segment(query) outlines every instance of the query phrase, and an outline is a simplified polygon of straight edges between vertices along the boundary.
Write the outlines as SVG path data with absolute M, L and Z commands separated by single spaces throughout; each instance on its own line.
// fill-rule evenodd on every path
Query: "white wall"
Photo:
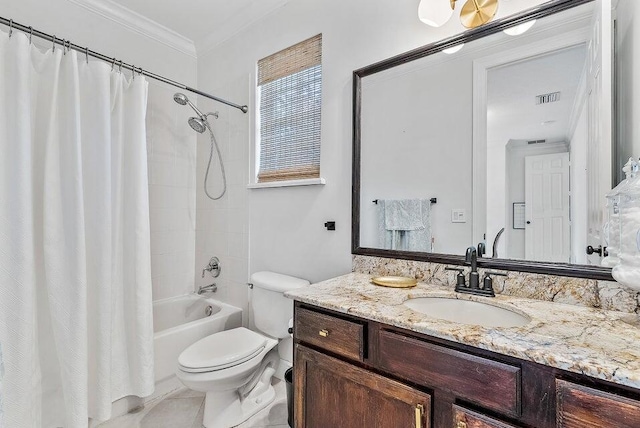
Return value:
M 633 0 L 620 0 L 617 9 L 617 40 L 616 44 L 617 88 L 618 105 L 616 114 L 618 127 L 617 132 L 618 147 L 616 169 L 618 180 L 615 184 L 624 178 L 622 167 L 630 157 L 638 158 L 640 154 L 640 56 L 638 52 L 640 45 L 640 2 Z
M 220 87 L 235 95 L 234 102 L 249 103 L 252 116 L 255 106 L 255 73 L 257 60 L 318 33 L 323 33 L 323 96 L 321 174 L 327 181 L 327 185 L 291 188 L 259 189 L 246 191 L 249 211 L 247 227 L 250 233 L 249 262 L 245 278 L 252 272 L 266 269 L 302 277 L 315 282 L 350 271 L 351 197 L 351 144 L 352 70 L 462 31 L 462 27 L 455 18 L 442 28 L 434 29 L 422 24 L 417 17 L 418 1 L 398 2 L 361 0 L 339 1 L 296 0 L 287 4 L 264 18 L 239 31 L 234 37 L 198 58 L 198 86 L 207 92 Z M 540 0 L 522 0 L 501 3 L 499 17 L 544 2 Z M 336 231 L 327 231 L 323 225 L 326 220 L 336 220 Z M 253 127 L 253 116 L 242 125 Z M 249 163 L 246 158 L 245 171 L 248 183 Z M 244 139 L 248 135 L 241 131 L 237 138 Z
M 193 277 L 195 230 L 195 136 L 186 123 L 188 115 L 186 108 L 173 103 L 172 96 L 176 89 L 149 79 L 149 92 L 147 116 L 147 141 L 149 169 L 151 220 L 153 297 L 157 299 L 186 293 L 193 291 Z M 196 59 L 66 0 L 49 0 L 45 1 L 29 0 L 0 0 L 0 15 L 58 37 L 68 39 L 77 44 L 116 58 L 189 85 L 196 85 Z M 49 49 L 50 43 L 37 43 Z
M 498 241 L 497 251 L 499 257 L 505 257 L 508 253 L 506 250 L 507 243 L 506 235 L 508 234 L 507 227 L 508 207 L 507 193 L 508 169 L 506 156 L 507 156 L 507 147 L 508 142 L 497 140 L 487 140 L 486 173 L 486 207 L 485 205 L 486 217 L 485 242 L 487 249 L 487 258 L 493 255 L 493 243 L 498 233 L 504 228 L 505 232 Z
M 195 251 L 196 193 L 196 134 L 188 125 L 187 121 L 190 114 L 190 109 L 173 102 L 174 89 L 150 80 L 147 114 L 147 141 L 150 193 L 151 247 L 153 294 L 154 300 L 190 293 L 194 290 L 193 270 Z
M 587 172 L 587 152 L 588 138 L 587 103 L 583 103 L 581 107 L 576 127 L 570 140 L 570 157 L 571 165 L 570 169 L 571 197 L 571 246 L 572 254 L 571 263 L 578 264 L 587 264 L 586 252 L 588 232 L 588 192 L 587 185 L 577 185 L 577 183 L 588 183 Z
M 195 261 L 196 286 L 208 285 L 214 282 L 219 286 L 215 298 L 243 309 L 245 325 L 248 319 L 247 302 L 249 222 L 247 189 L 249 157 L 249 116 L 236 109 L 217 103 L 200 99 L 199 106 L 205 111 L 219 111 L 219 119 L 209 119 L 222 153 L 227 179 L 227 191 L 221 199 L 215 201 L 208 198 L 203 191 L 203 184 L 210 151 L 210 138 L 207 132 L 198 138 L 196 193 L 197 197 L 196 253 Z M 226 99 L 244 103 L 243 97 L 250 83 L 247 76 L 240 76 L 235 82 L 214 88 L 213 93 Z M 208 180 L 209 193 L 215 197 L 220 193 L 222 186 L 220 167 L 215 149 Z M 212 256 L 216 256 L 220 259 L 221 271 L 220 276 L 214 279 L 207 273 L 204 278 L 200 277 L 202 270 Z

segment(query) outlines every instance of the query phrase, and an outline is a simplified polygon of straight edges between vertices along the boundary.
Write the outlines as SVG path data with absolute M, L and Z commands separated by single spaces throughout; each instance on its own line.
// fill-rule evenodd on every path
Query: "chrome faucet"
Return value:
M 204 278 L 207 271 L 215 278 L 219 276 L 221 270 L 220 261 L 217 257 L 213 256 L 210 260 L 208 264 L 202 271 L 202 278 Z
M 505 229 L 506 228 L 502 228 L 497 234 L 494 240 L 493 246 L 492 257 L 493 258 L 498 258 L 498 248 L 499 240 L 502 234 L 504 233 Z
M 212 284 L 204 286 L 200 286 L 198 289 L 197 294 L 200 295 L 201 295 L 208 292 L 211 293 L 215 293 L 217 290 L 217 285 L 214 283 L 212 283 Z

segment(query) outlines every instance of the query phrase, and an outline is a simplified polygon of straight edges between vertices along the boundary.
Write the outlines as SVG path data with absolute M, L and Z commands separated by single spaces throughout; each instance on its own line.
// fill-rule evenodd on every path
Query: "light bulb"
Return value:
M 454 12 L 449 1 L 445 0 L 421 0 L 418 9 L 418 16 L 421 21 L 430 26 L 435 27 L 440 27 L 449 21 Z
M 504 33 L 511 36 L 517 36 L 523 34 L 531 28 L 533 27 L 533 26 L 536 22 L 535 18 L 534 20 L 528 21 L 522 24 L 503 30 Z
M 464 43 L 462 43 L 446 49 L 443 49 L 442 51 L 443 53 L 448 54 L 448 55 L 453 54 L 459 51 L 464 47 Z

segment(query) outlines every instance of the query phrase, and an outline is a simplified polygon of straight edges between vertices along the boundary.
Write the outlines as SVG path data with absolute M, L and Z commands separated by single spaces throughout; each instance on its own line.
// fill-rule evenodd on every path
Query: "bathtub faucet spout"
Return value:
M 205 286 L 200 286 L 198 289 L 197 294 L 200 295 L 201 295 L 208 292 L 213 293 L 215 293 L 217 290 L 217 285 L 215 283 Z

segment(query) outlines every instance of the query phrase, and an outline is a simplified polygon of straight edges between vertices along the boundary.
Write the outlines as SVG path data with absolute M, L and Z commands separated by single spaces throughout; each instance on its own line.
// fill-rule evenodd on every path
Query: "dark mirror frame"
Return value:
M 440 52 L 444 49 L 463 43 L 468 43 L 474 40 L 497 33 L 505 29 L 533 19 L 538 19 L 594 1 L 595 0 L 553 0 L 522 12 L 489 23 L 482 26 L 434 43 L 429 44 L 353 71 L 353 146 L 352 171 L 352 254 L 421 261 L 454 265 L 465 265 L 464 256 L 433 253 L 400 251 L 360 247 L 360 236 L 361 128 L 361 79 L 367 76 Z M 601 280 L 613 280 L 610 268 L 595 266 L 507 259 L 495 259 L 478 257 L 478 266 L 484 268 L 565 276 Z

